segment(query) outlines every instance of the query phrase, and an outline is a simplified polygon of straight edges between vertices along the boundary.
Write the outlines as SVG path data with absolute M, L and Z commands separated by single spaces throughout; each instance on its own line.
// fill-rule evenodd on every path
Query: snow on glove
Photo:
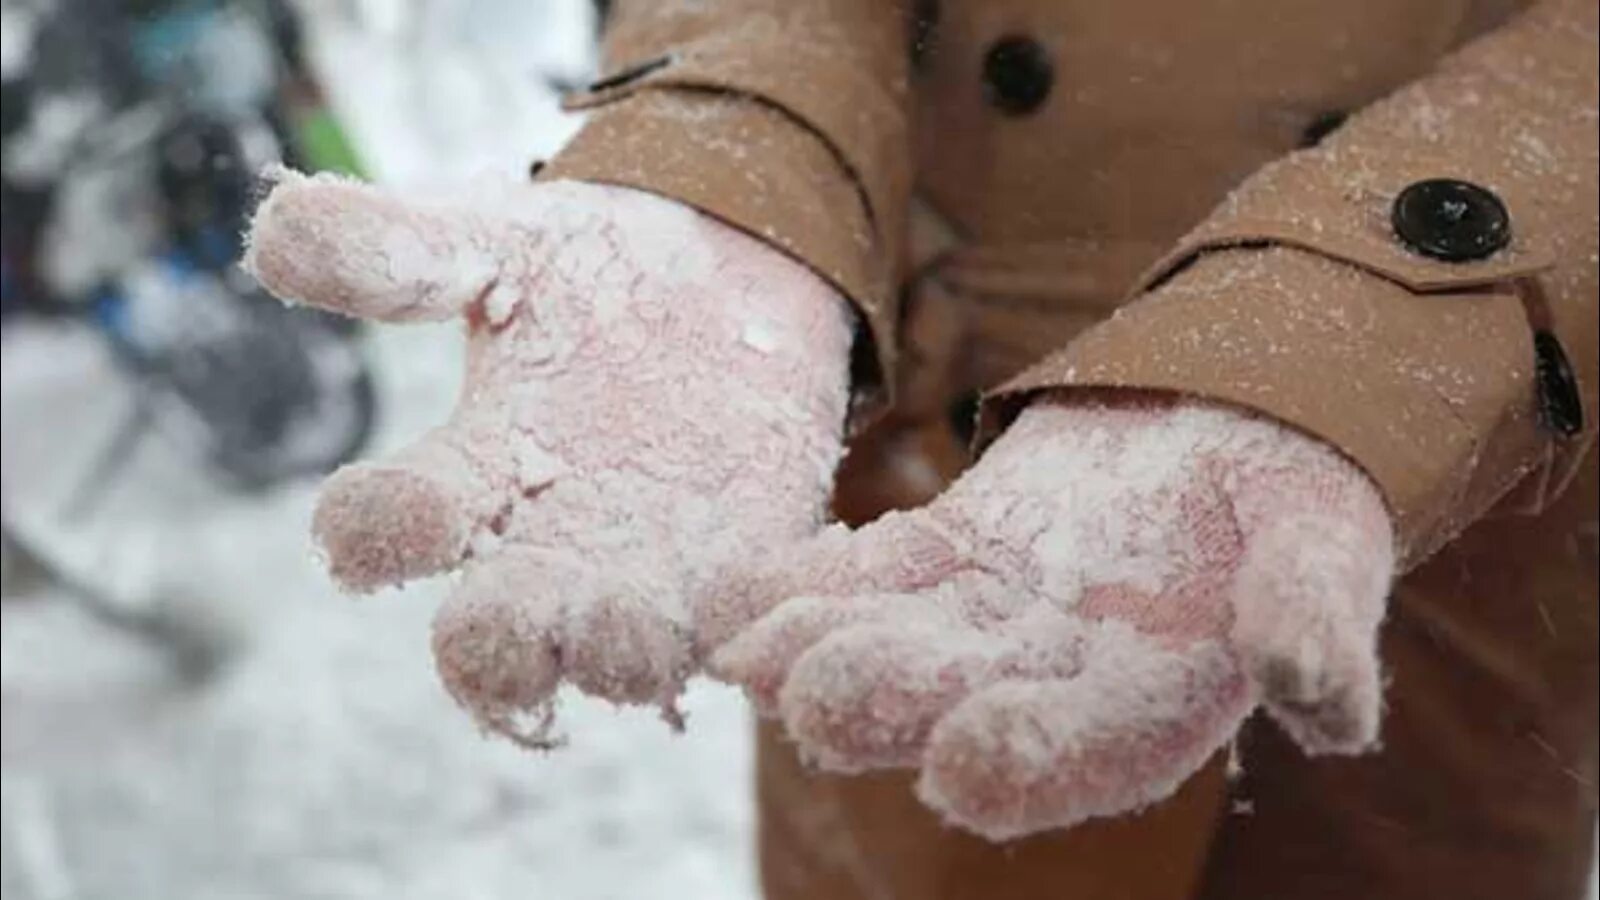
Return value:
M 461 567 L 464 575 L 435 618 L 433 647 L 444 685 L 484 726 L 524 743 L 544 745 L 553 692 L 562 680 L 615 703 L 655 703 L 676 724 L 673 702 L 692 666 L 693 642 L 684 599 L 719 559 L 816 532 L 838 457 L 847 396 L 849 321 L 842 298 L 810 270 L 742 233 L 667 199 L 626 189 L 571 182 L 480 187 L 446 203 L 401 202 L 365 184 L 285 173 L 257 212 L 245 265 L 277 296 L 383 322 L 464 318 L 468 332 L 467 371 L 451 420 L 387 461 L 348 465 L 326 483 L 312 525 L 335 579 L 358 593 Z
M 1067 405 L 1047 400 L 1030 406 L 975 467 L 925 509 L 889 515 L 853 533 L 839 526 L 724 580 L 699 611 L 703 638 L 730 639 L 710 660 L 712 674 L 742 685 L 761 711 L 780 718 L 804 757 L 834 771 L 913 766 L 921 799 L 953 822 L 996 840 L 1140 808 L 1167 796 L 1231 738 L 1259 703 L 1310 753 L 1354 753 L 1377 740 L 1381 685 L 1375 640 L 1394 566 L 1390 521 L 1377 491 L 1355 466 L 1312 438 L 1240 412 L 1198 405 Z

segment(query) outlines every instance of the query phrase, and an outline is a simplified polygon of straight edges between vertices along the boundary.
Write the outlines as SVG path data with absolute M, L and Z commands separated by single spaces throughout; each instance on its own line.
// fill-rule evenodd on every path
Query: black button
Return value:
M 1536 357 L 1536 378 L 1539 395 L 1539 411 L 1541 425 L 1569 438 L 1583 430 L 1584 418 L 1581 396 L 1571 364 L 1559 340 L 1550 331 L 1540 330 L 1534 334 Z
M 1348 117 L 1348 113 L 1341 110 L 1322 113 L 1311 121 L 1303 131 L 1300 144 L 1300 148 L 1310 148 L 1319 145 L 1328 135 L 1342 127 Z
M 530 180 L 536 179 L 545 167 L 547 163 L 542 159 L 535 159 L 529 164 L 528 173 Z
M 983 73 L 986 98 L 990 104 L 1011 115 L 1022 115 L 1036 110 L 1049 95 L 1053 82 L 1053 67 L 1047 51 L 1035 39 L 1019 36 L 1008 36 L 1000 39 L 992 46 L 985 57 Z
M 1391 214 L 1392 225 L 1397 236 L 1413 251 L 1431 258 L 1452 262 L 1482 259 L 1505 247 L 1511 239 L 1510 217 L 1503 203 L 1492 191 L 1473 183 L 1452 179 L 1431 179 L 1414 183 L 1403 190 L 1395 200 Z

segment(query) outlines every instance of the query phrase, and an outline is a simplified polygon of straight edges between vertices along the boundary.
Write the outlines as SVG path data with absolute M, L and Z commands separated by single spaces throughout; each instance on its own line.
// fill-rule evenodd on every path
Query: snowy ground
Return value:
M 678 897 L 729 900 L 754 897 L 749 738 L 743 703 L 732 691 L 701 685 L 690 692 L 688 735 L 674 736 L 649 713 L 623 713 L 574 695 L 561 708 L 569 749 L 541 757 L 480 737 L 441 692 L 430 667 L 426 625 L 445 585 L 436 582 L 355 603 L 334 594 L 312 558 L 306 534 L 311 486 L 245 501 L 190 482 L 158 445 L 145 448 L 91 523 L 61 524 L 43 512 L 109 429 L 125 401 L 92 344 L 60 333 L 28 350 L 6 347 L 4 447 L 7 504 L 28 504 L 39 536 L 76 572 L 136 604 L 159 596 L 185 616 L 204 611 L 210 634 L 238 642 L 228 666 L 207 682 L 186 683 L 161 653 L 89 619 L 44 586 L 0 606 L 0 688 L 4 741 L 0 753 L 0 887 L 6 900 L 366 900 L 472 900 Z M 435 182 L 488 170 L 515 173 L 562 141 L 573 125 L 557 113 L 547 80 L 581 78 L 588 63 L 588 3 L 452 1 L 421 4 L 370 1 L 316 5 L 318 53 L 330 75 L 329 87 L 376 176 L 392 183 Z M 452 327 L 376 330 L 371 340 L 384 410 L 379 452 L 443 417 L 454 389 L 460 347 Z

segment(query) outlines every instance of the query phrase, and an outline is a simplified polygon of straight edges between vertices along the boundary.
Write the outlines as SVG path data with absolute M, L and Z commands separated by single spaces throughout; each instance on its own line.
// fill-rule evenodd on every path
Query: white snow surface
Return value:
M 428 649 L 428 622 L 448 583 L 439 580 L 357 601 L 337 595 L 312 553 L 307 529 L 315 485 L 297 485 L 264 498 L 236 498 L 188 481 L 154 442 L 138 453 L 91 523 L 65 526 L 44 512 L 90 461 L 127 402 L 101 358 L 85 342 L 57 333 L 31 355 L 6 348 L 4 424 L 8 517 L 22 504 L 60 563 L 127 603 L 163 602 L 208 616 L 211 629 L 238 642 L 228 665 L 205 683 L 185 683 L 157 651 L 91 620 L 48 587 L 4 603 L 0 631 L 0 889 L 7 900 L 366 900 L 441 900 L 682 898 L 744 900 L 755 896 L 751 755 L 747 710 L 736 692 L 697 681 L 684 701 L 690 729 L 676 736 L 648 711 L 622 711 L 572 693 L 562 697 L 560 727 L 570 745 L 537 755 L 479 735 L 438 685 Z M 590 56 L 588 3 L 515 0 L 366 1 L 310 5 L 313 44 L 331 95 L 374 176 L 391 184 L 437 184 L 491 170 L 514 172 L 558 146 L 576 124 L 559 113 L 542 75 L 582 78 Z M 462 348 L 456 326 L 371 329 L 369 333 L 383 413 L 374 454 L 393 448 L 444 418 L 455 395 Z
M 236 665 L 211 684 L 185 689 L 150 655 L 87 624 L 59 603 L 37 602 L 6 611 L 4 625 L 3 893 L 14 900 L 73 898 L 290 900 L 308 898 L 556 898 L 560 900 L 668 897 L 732 900 L 754 896 L 747 724 L 740 699 L 723 689 L 696 688 L 684 703 L 692 730 L 676 738 L 652 715 L 621 713 L 574 695 L 563 704 L 562 720 L 572 745 L 542 757 L 481 737 L 443 695 L 431 671 L 425 629 L 437 591 L 417 590 L 357 606 L 303 595 L 262 625 Z

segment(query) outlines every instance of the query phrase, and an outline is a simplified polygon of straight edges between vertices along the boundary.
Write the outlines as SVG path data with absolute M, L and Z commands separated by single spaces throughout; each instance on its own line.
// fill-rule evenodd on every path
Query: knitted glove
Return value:
M 730 640 L 711 658 L 711 673 L 743 686 L 761 711 L 780 717 L 804 756 L 832 771 L 917 767 L 920 798 L 957 824 L 996 840 L 1128 811 L 1164 798 L 1226 743 L 1259 703 L 1310 753 L 1353 753 L 1373 745 L 1378 731 L 1381 686 L 1375 641 L 1395 560 L 1385 505 L 1362 472 L 1326 446 L 1293 430 L 1228 409 L 1144 401 L 1097 407 L 1045 400 L 1031 405 L 974 468 L 925 509 L 889 515 L 853 533 L 839 526 L 725 579 L 699 612 L 703 640 Z
M 446 688 L 485 726 L 522 742 L 543 744 L 552 693 L 562 680 L 613 702 L 657 704 L 675 722 L 672 704 L 693 664 L 685 598 L 720 560 L 814 533 L 825 507 L 845 415 L 850 331 L 847 308 L 832 288 L 802 265 L 725 225 L 664 198 L 619 188 L 572 182 L 468 188 L 448 203 L 401 202 L 368 185 L 285 173 L 258 211 L 245 264 L 277 296 L 383 322 L 463 318 L 469 339 L 464 387 L 451 420 L 387 461 L 355 463 L 334 474 L 323 490 L 312 527 L 334 577 L 350 590 L 365 591 L 461 567 L 464 575 L 435 618 L 433 647 Z

